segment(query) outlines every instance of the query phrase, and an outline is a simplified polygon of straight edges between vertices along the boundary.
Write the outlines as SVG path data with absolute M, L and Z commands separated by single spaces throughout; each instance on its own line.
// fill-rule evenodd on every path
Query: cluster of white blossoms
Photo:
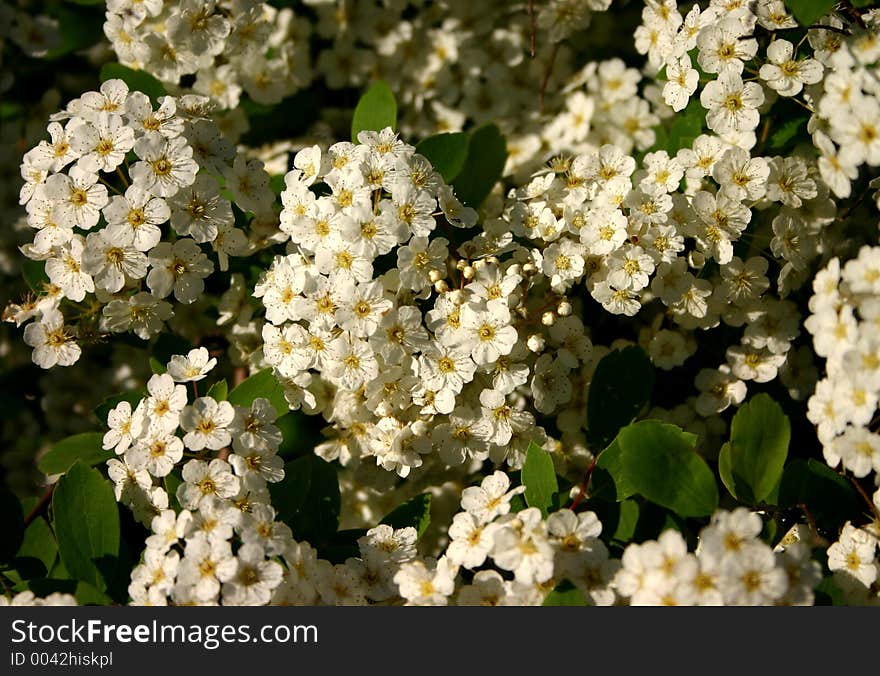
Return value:
M 274 104 L 296 91 L 311 79 L 308 35 L 311 30 L 310 23 L 295 16 L 290 8 L 278 9 L 268 4 L 254 0 L 185 0 L 181 2 L 108 0 L 104 32 L 122 64 L 147 71 L 169 86 L 176 87 L 183 77 L 194 76 L 190 91 L 208 97 L 222 108 L 235 109 L 243 91 L 253 100 L 263 104 Z
M 737 508 L 732 511 L 716 511 L 709 524 L 700 531 L 696 551 L 691 553 L 685 540 L 677 530 L 667 530 L 657 539 L 627 546 L 621 560 L 621 567 L 614 578 L 614 590 L 632 605 L 659 605 L 672 606 L 687 605 L 714 606 L 813 605 L 815 589 L 822 579 L 821 566 L 811 558 L 811 548 L 795 534 L 774 549 L 761 541 L 762 521 L 757 514 L 744 508 Z
M 877 426 L 878 402 L 880 398 L 880 337 L 877 333 L 880 311 L 880 247 L 864 245 L 853 258 L 842 264 L 839 258 L 832 258 L 815 277 L 809 305 L 811 314 L 804 325 L 812 335 L 815 353 L 825 359 L 825 372 L 809 400 L 807 416 L 815 426 L 827 464 L 833 468 L 840 467 L 858 478 L 872 477 L 875 484 L 880 480 L 880 437 Z M 880 602 L 880 590 L 876 584 L 880 561 L 877 555 L 880 518 L 880 489 L 873 497 L 874 521 L 859 528 L 847 521 L 838 541 L 828 550 L 829 568 L 835 572 L 835 579 L 847 595 L 850 602 Z
M 482 121 L 514 118 L 524 102 L 534 102 L 534 84 L 555 69 L 558 78 L 572 71 L 568 54 L 555 55 L 560 42 L 588 25 L 593 12 L 608 10 L 612 0 L 554 0 L 533 7 L 533 14 L 500 0 L 477 4 L 455 0 L 432 6 L 419 0 L 305 0 L 306 8 L 277 7 L 258 1 L 190 0 L 180 3 L 154 1 L 108 0 L 104 31 L 121 63 L 145 70 L 170 86 L 181 85 L 181 77 L 194 76 L 190 91 L 208 96 L 222 108 L 235 109 L 243 92 L 259 103 L 272 104 L 317 80 L 331 89 L 360 88 L 376 77 L 386 79 L 405 106 L 403 125 L 408 134 L 461 129 L 467 119 Z M 532 40 L 539 46 L 541 59 L 527 58 Z
M 430 454 L 455 467 L 487 459 L 519 468 L 530 441 L 546 441 L 546 434 L 536 423 L 535 413 L 549 415 L 570 401 L 579 411 L 585 404 L 570 376 L 580 377 L 580 368 L 593 362 L 593 348 L 581 320 L 570 314 L 550 322 L 542 311 L 565 302 L 562 298 L 546 297 L 533 281 L 539 274 L 529 251 L 523 247 L 502 263 L 497 257 L 475 257 L 471 252 L 485 241 L 485 232 L 450 252 L 450 240 L 435 234 L 441 215 L 448 237 L 475 223 L 474 211 L 461 205 L 427 160 L 388 130 L 360 133 L 360 144 L 336 143 L 325 154 L 317 146 L 298 152 L 282 193 L 281 229 L 290 236 L 287 255 L 277 257 L 254 291 L 266 307 L 262 356 L 284 385 L 290 407 L 321 413 L 334 427 L 334 439 L 315 449 L 326 460 L 339 459 L 343 465 L 366 458 L 404 478 Z M 583 415 L 575 414 L 565 429 L 580 431 Z
M 27 590 L 18 593 L 11 597 L 0 594 L 0 607 L 7 606 L 19 607 L 40 606 L 73 606 L 77 605 L 76 599 L 73 595 L 59 592 L 52 593 L 44 597 L 38 597 L 31 591 Z
M 204 347 L 171 357 L 164 373 L 154 375 L 147 384 L 147 395 L 134 405 L 122 400 L 108 415 L 103 447 L 117 454 L 107 464 L 108 475 L 114 483 L 116 499 L 130 509 L 137 520 L 151 528 L 142 563 L 133 570 L 129 592 L 133 604 L 166 605 L 170 596 L 177 605 L 221 602 L 231 605 L 264 605 L 281 579 L 281 567 L 269 559 L 281 553 L 290 537 L 289 527 L 276 521 L 266 485 L 284 479 L 283 460 L 276 454 L 283 437 L 274 423 L 278 415 L 267 399 L 257 397 L 249 407 L 236 406 L 209 396 L 197 396 L 197 386 L 217 364 Z M 178 513 L 170 505 L 165 479 L 179 466 L 181 480 L 173 497 L 182 509 Z M 232 537 L 237 535 L 241 545 L 233 558 Z M 174 547 L 180 538 L 185 541 L 182 558 Z M 191 382 L 194 396 L 190 399 L 186 388 Z
M 22 250 L 30 259 L 43 262 L 48 281 L 38 297 L 8 309 L 5 316 L 19 325 L 34 319 L 24 330 L 26 343 L 34 348 L 33 361 L 44 368 L 74 364 L 81 354 L 75 331 L 132 332 L 145 341 L 160 332 L 174 311 L 168 296 L 185 305 L 195 302 L 204 291 L 204 281 L 215 269 L 226 270 L 230 256 L 249 254 L 255 247 L 237 224 L 233 204 L 259 221 L 276 220 L 269 178 L 261 162 L 238 155 L 207 116 L 211 107 L 205 96 L 161 97 L 157 109 L 145 94 L 130 90 L 122 80 L 110 79 L 97 91 L 87 92 L 50 118 L 49 137 L 24 155 L 21 171 L 24 180 L 19 201 L 27 207 L 27 224 L 37 232 Z M 64 316 L 72 310 L 79 319 L 77 330 L 68 325 Z M 83 318 L 95 320 L 90 326 Z

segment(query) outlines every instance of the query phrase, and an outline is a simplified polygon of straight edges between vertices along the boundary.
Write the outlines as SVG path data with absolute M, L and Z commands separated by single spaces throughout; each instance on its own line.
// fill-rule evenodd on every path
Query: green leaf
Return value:
M 784 4 L 791 12 L 801 26 L 807 27 L 812 25 L 819 19 L 830 12 L 837 4 L 836 0 L 785 0 Z
M 866 507 L 849 481 L 822 462 L 812 459 L 807 460 L 796 458 L 788 462 L 784 469 L 778 492 L 778 506 L 785 508 L 796 508 L 800 505 L 805 505 L 816 523 L 819 530 L 825 534 L 836 536 L 840 527 L 855 514 L 861 514 Z
M 870 6 L 876 4 L 876 0 L 850 0 L 852 5 L 857 8 L 865 8 Z
M 223 401 L 227 399 L 228 393 L 228 386 L 226 380 L 224 379 L 213 384 L 209 389 L 206 396 L 214 398 L 217 401 Z
M 650 501 L 662 506 L 683 517 L 698 517 L 710 515 L 718 506 L 718 490 L 713 473 L 694 448 L 692 435 L 686 435 L 679 427 L 654 420 L 646 420 L 631 425 L 621 430 L 618 440 L 621 450 L 621 467 L 627 482 L 640 494 Z
M 589 387 L 587 411 L 588 425 L 588 436 L 592 445 L 603 449 L 612 442 L 620 429 L 631 422 L 650 401 L 654 382 L 654 369 L 643 349 L 637 346 L 630 346 L 620 350 L 615 350 L 604 356 L 598 363 Z
M 635 494 L 636 490 L 628 483 L 624 472 L 621 460 L 621 450 L 617 437 L 613 442 L 600 453 L 591 477 L 591 489 L 590 494 L 592 498 L 622 501 Z
M 544 606 L 587 606 L 588 604 L 582 592 L 570 582 L 564 581 L 558 585 L 555 589 L 548 593 L 542 604 Z
M 781 120 L 775 130 L 769 135 L 767 147 L 771 150 L 778 151 L 788 146 L 790 141 L 796 137 L 800 131 L 802 127 L 805 127 L 808 120 L 808 116 L 804 115 L 785 120 Z
M 90 584 L 102 592 L 114 573 L 120 545 L 120 525 L 119 514 L 112 486 L 100 473 L 80 462 L 75 462 L 59 481 L 53 495 L 52 504 L 55 531 L 60 555 L 65 567 L 72 577 Z
M 698 99 L 692 99 L 686 108 L 675 115 L 669 130 L 665 147 L 669 154 L 674 156 L 679 149 L 691 147 L 695 139 L 702 133 L 706 112 L 700 103 Z
M 163 478 L 163 485 L 169 497 L 169 501 L 175 502 L 179 506 L 176 495 L 180 484 L 183 483 L 181 471 L 180 469 L 175 468 Z
M 289 410 L 289 406 L 284 396 L 284 388 L 275 377 L 270 369 L 265 369 L 248 377 L 228 393 L 227 400 L 232 404 L 248 408 L 256 398 L 267 398 L 275 409 L 279 416 Z
M 150 368 L 153 374 L 159 375 L 165 373 L 166 369 L 166 365 L 154 356 L 151 356 L 149 359 Z
M 147 396 L 146 389 L 139 389 L 139 390 L 112 395 L 100 403 L 93 411 L 96 416 L 102 425 L 106 425 L 109 413 L 120 403 L 124 401 L 129 403 L 133 410 L 139 401 Z
M 528 507 L 538 507 L 546 518 L 552 504 L 554 495 L 558 490 L 558 484 L 552 459 L 549 453 L 533 442 L 530 442 L 521 472 L 522 483 L 525 487 L 524 496 Z
M 296 540 L 306 540 L 313 544 L 327 541 L 337 530 L 340 511 L 340 495 L 337 474 L 334 466 L 313 454 L 285 463 L 285 478 L 280 482 L 269 485 L 270 494 L 279 519 L 284 521 L 291 529 Z
M 103 592 L 97 589 L 92 585 L 84 581 L 78 581 L 76 587 L 74 594 L 80 606 L 96 605 L 101 606 L 113 605 L 113 600 Z
M 87 466 L 92 466 L 106 461 L 115 455 L 113 448 L 105 451 L 102 447 L 103 433 L 97 432 L 86 432 L 67 437 L 54 445 L 51 450 L 41 457 L 37 464 L 38 468 L 47 475 L 65 473 L 75 462 L 79 461 Z
M 489 124 L 480 127 L 473 131 L 470 138 L 467 156 L 464 165 L 453 182 L 454 191 L 458 199 L 464 204 L 473 208 L 479 207 L 502 176 L 507 157 L 506 139 L 495 124 Z
M 755 396 L 738 410 L 732 421 L 730 442 L 724 444 L 719 455 L 719 472 L 723 482 L 733 497 L 748 504 L 757 504 L 766 499 L 780 481 L 787 456 L 790 438 L 790 422 L 780 406 L 764 392 Z
M 103 12 L 84 7 L 74 7 L 62 5 L 56 5 L 49 11 L 59 21 L 61 42 L 48 51 L 44 58 L 48 60 L 54 60 L 73 52 L 88 48 L 105 39 L 102 26 L 104 17 Z M 99 5 L 103 4 L 102 0 L 70 0 L 80 5 Z
M 157 79 L 145 71 L 130 68 L 118 63 L 107 63 L 102 66 L 100 73 L 100 78 L 102 82 L 112 79 L 121 79 L 127 84 L 130 90 L 139 91 L 147 95 L 155 105 L 159 98 L 167 94 L 163 84 Z
M 0 563 L 7 563 L 15 556 L 22 544 L 25 530 L 24 525 L 24 516 L 21 503 L 17 497 L 4 486 L 0 490 L 0 514 L 3 518 L 0 522 Z
M 461 171 L 465 164 L 468 155 L 469 137 L 467 133 L 442 133 L 426 138 L 416 146 L 416 151 L 428 159 L 436 170 L 443 178 L 446 183 L 451 183 Z
M 45 270 L 45 261 L 25 260 L 21 264 L 23 278 L 33 292 L 42 294 L 45 284 L 49 282 L 49 278 Z
M 388 85 L 380 79 L 372 85 L 360 98 L 354 112 L 351 129 L 352 141 L 356 143 L 359 132 L 366 130 L 375 131 L 380 131 L 387 127 L 396 129 L 397 113 L 397 104 L 394 96 Z
M 412 498 L 396 508 L 384 517 L 380 523 L 389 525 L 396 529 L 411 527 L 415 527 L 420 539 L 430 522 L 431 493 L 423 493 Z
M 15 562 L 16 569 L 21 572 L 24 567 L 21 562 L 29 561 L 38 562 L 38 573 L 33 577 L 46 577 L 51 569 L 57 557 L 58 547 L 53 534 L 46 520 L 39 516 L 32 521 L 24 532 L 24 539 L 16 555 Z

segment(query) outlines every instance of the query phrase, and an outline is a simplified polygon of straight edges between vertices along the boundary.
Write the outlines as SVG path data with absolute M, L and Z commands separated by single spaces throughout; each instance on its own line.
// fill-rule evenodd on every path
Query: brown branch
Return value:
M 534 9 L 534 0 L 529 0 L 528 5 L 528 11 L 530 22 L 530 55 L 533 60 L 536 54 L 536 17 Z
M 26 529 L 47 507 L 52 497 L 54 489 L 56 484 L 48 486 L 37 504 L 28 514 L 24 519 L 23 524 Z
M 570 511 L 575 511 L 578 506 L 585 496 L 588 485 L 597 463 L 598 456 L 596 454 L 588 467 L 578 494 L 577 494 L 570 507 Z
M 848 479 L 868 505 L 871 512 L 877 520 L 880 520 L 880 512 L 870 497 L 855 477 L 845 474 L 841 474 Z

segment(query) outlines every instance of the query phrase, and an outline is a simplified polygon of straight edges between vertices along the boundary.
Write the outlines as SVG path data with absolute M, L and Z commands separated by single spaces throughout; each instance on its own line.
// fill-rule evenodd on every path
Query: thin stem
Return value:
M 124 172 L 122 171 L 121 167 L 117 167 L 116 170 L 117 173 L 124 186 L 127 188 L 129 187 L 130 183 Z
M 880 511 L 855 477 L 841 472 L 841 474 L 847 478 L 868 505 L 871 512 L 877 520 L 880 520 Z
M 26 529 L 41 513 L 48 505 L 51 499 L 56 484 L 51 484 L 45 491 L 37 504 L 28 514 L 24 519 L 23 524 Z
M 575 511 L 577 507 L 586 495 L 586 490 L 596 466 L 599 455 L 596 455 L 591 462 L 584 476 L 581 487 L 570 507 L 570 511 Z
M 536 54 L 536 17 L 534 9 L 534 0 L 529 0 L 528 5 L 528 11 L 530 22 L 530 55 L 533 60 Z
M 117 194 L 122 194 L 122 192 L 115 186 L 110 183 L 102 177 L 99 176 L 99 181 L 107 187 Z

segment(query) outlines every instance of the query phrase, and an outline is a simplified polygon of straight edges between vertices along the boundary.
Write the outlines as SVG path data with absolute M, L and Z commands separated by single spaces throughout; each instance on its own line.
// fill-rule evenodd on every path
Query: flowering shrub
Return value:
M 31 286 L 6 304 L 3 348 L 15 361 L 7 380 L 21 396 L 12 419 L 34 431 L 35 447 L 9 445 L 4 502 L 12 515 L 1 553 L 8 602 L 167 605 L 405 604 L 410 605 L 767 605 L 880 603 L 880 438 L 877 427 L 880 393 L 880 249 L 877 245 L 880 149 L 880 12 L 861 2 L 715 0 L 679 7 L 671 0 L 507 3 L 309 0 L 298 3 L 113 1 L 99 20 L 107 41 L 86 55 L 101 80 L 44 101 L 37 131 L 23 106 L 3 110 L 18 131 L 16 218 L 3 242 L 17 245 L 3 274 Z M 4 28 L 3 87 L 26 97 L 9 56 L 23 51 L 35 70 L 84 54 L 49 5 L 45 14 L 15 10 Z

